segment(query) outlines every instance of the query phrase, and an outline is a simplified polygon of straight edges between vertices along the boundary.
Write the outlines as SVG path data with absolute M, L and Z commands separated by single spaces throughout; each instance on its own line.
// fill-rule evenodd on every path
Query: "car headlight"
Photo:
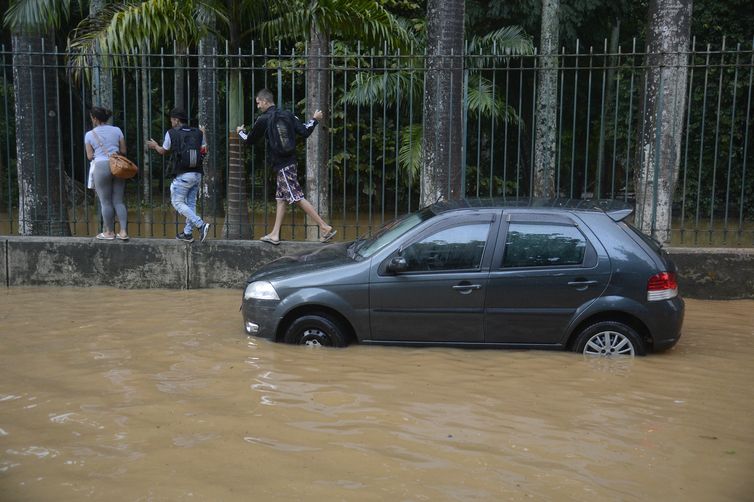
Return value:
M 246 286 L 244 294 L 244 300 L 254 299 L 261 300 L 279 300 L 279 296 L 270 282 L 266 281 L 257 281 L 250 283 Z

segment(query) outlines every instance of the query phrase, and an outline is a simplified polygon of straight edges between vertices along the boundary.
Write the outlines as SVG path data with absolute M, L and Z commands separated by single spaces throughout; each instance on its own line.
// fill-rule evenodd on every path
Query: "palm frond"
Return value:
M 503 59 L 507 57 L 531 54 L 534 52 L 533 42 L 520 26 L 507 26 L 499 29 L 480 37 L 476 36 L 472 38 L 467 47 L 467 65 L 472 68 L 478 68 L 485 67 L 492 63 L 494 60 Z M 482 57 L 474 56 L 474 54 L 485 54 Z
M 398 154 L 398 161 L 402 171 L 406 174 L 410 183 L 415 185 L 420 175 L 423 161 L 422 157 L 423 153 L 422 145 L 423 129 L 422 124 L 411 124 L 401 129 L 401 142 Z
M 390 72 L 359 73 L 350 84 L 348 91 L 344 94 L 343 99 L 347 104 L 362 105 L 373 103 L 382 105 L 387 103 L 392 105 L 399 101 L 416 100 L 421 100 L 423 95 L 423 72 L 417 72 L 413 75 L 404 71 L 388 71 Z
M 4 25 L 14 32 L 29 33 L 42 33 L 50 29 L 58 29 L 62 23 L 70 18 L 74 0 L 12 0 L 9 5 L 4 17 Z M 78 0 L 77 4 L 83 11 L 83 0 Z
M 520 119 L 514 108 L 510 107 L 505 101 L 503 97 L 493 93 L 494 87 L 489 80 L 477 74 L 472 74 L 469 79 L 469 84 L 467 93 L 468 109 L 470 115 L 475 116 L 481 115 L 483 117 L 515 123 Z
M 328 35 L 330 39 L 359 40 L 367 47 L 381 47 L 385 44 L 392 48 L 408 48 L 414 42 L 406 22 L 400 20 L 388 11 L 377 0 L 315 0 L 311 1 L 295 0 L 290 1 L 270 0 L 267 4 L 269 8 L 269 20 L 261 24 L 262 39 L 268 44 L 279 39 L 308 40 L 310 28 L 313 26 L 320 32 Z
M 145 49 L 175 42 L 184 45 L 188 45 L 194 42 L 206 31 L 206 27 L 198 25 L 193 3 L 187 2 L 176 2 L 172 0 L 148 0 L 143 2 L 111 5 L 102 10 L 96 17 L 83 20 L 72 34 L 69 40 L 68 47 L 72 54 L 70 63 L 75 72 L 85 67 L 89 56 L 94 53 L 95 46 L 99 46 L 99 52 L 119 60 L 126 60 L 138 51 L 143 53 Z

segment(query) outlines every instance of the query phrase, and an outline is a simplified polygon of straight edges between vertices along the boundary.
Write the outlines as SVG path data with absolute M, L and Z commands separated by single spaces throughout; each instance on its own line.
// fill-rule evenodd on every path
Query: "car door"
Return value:
M 370 312 L 371 340 L 378 341 L 457 343 L 484 341 L 483 314 L 489 262 L 492 253 L 488 238 L 497 234 L 490 229 L 497 223 L 494 213 L 473 213 L 464 217 L 456 217 L 434 225 L 412 238 L 374 267 L 370 284 Z M 397 260 L 403 266 L 399 271 L 391 271 L 390 264 Z
M 599 297 L 607 286 L 610 275 L 609 257 L 597 238 L 574 217 L 561 214 L 536 214 L 517 213 L 504 215 L 499 246 L 492 261 L 485 307 L 485 342 L 503 344 L 551 345 L 563 342 L 566 328 L 577 310 Z

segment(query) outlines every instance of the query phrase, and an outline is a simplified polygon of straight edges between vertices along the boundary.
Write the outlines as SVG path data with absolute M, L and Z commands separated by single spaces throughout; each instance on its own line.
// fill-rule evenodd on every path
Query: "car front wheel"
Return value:
M 631 327 L 619 322 L 609 321 L 604 321 L 592 325 L 583 330 L 579 335 L 574 346 L 575 351 L 585 355 L 606 357 L 623 355 L 627 356 L 644 355 L 646 350 L 639 334 Z
M 285 343 L 315 346 L 326 346 L 343 347 L 347 345 L 347 339 L 344 331 L 338 322 L 326 315 L 322 314 L 311 314 L 297 318 L 289 327 L 286 331 L 284 338 Z

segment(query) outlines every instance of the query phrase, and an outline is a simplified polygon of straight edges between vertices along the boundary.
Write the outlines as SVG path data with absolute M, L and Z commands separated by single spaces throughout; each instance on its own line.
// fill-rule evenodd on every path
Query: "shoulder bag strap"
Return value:
M 111 154 L 107 152 L 102 142 L 96 132 L 95 132 L 93 128 L 91 131 L 94 136 L 98 142 L 101 148 L 106 154 L 108 157 L 109 158 Z

